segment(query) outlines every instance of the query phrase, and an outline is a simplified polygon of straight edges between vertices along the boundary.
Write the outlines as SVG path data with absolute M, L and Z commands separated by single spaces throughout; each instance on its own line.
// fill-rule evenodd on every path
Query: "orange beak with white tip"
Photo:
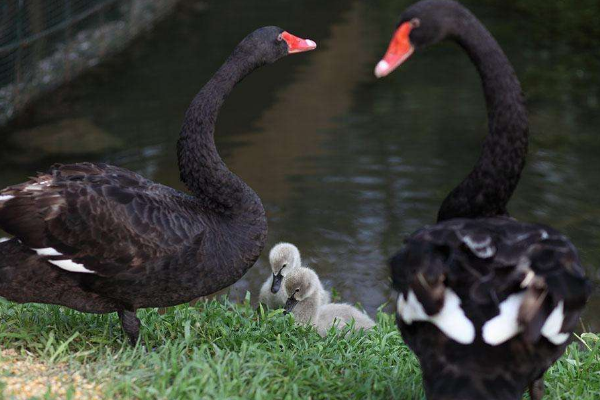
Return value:
M 288 47 L 288 54 L 298 53 L 303 52 L 310 51 L 316 49 L 317 45 L 315 42 L 309 39 L 303 39 L 295 36 L 285 31 L 281 34 L 281 38 L 287 43 Z
M 397 29 L 389 45 L 387 52 L 377 65 L 374 72 L 376 77 L 379 78 L 386 76 L 398 67 L 411 56 L 414 51 L 414 48 L 409 39 L 409 35 L 414 26 L 414 24 L 410 22 L 405 22 Z

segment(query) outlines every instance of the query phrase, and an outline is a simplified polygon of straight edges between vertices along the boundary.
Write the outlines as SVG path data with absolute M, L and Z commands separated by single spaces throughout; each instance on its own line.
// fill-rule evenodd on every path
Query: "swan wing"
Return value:
M 405 322 L 424 320 L 436 324 L 443 331 L 460 332 L 455 323 L 463 321 L 464 332 L 469 333 L 468 324 L 483 328 L 484 340 L 491 344 L 499 344 L 522 332 L 528 342 L 537 342 L 541 334 L 556 345 L 564 342 L 575 326 L 590 292 L 590 285 L 584 274 L 576 249 L 568 239 L 552 228 L 536 224 L 522 223 L 507 217 L 475 219 L 454 219 L 421 229 L 407 239 L 404 247 L 391 261 L 394 286 L 400 293 L 398 304 Z M 505 331 L 493 331 L 495 326 L 504 327 Z M 487 316 L 480 310 L 491 310 Z M 472 337 L 468 333 L 463 339 Z
M 0 227 L 20 240 L 26 245 L 53 264 L 69 271 L 94 273 L 104 276 L 143 271 L 146 261 L 177 253 L 184 247 L 202 238 L 205 227 L 198 214 L 191 211 L 192 198 L 171 188 L 153 182 L 131 171 L 104 164 L 81 163 L 68 165 L 55 165 L 48 171 L 24 183 L 6 188 L 0 192 Z

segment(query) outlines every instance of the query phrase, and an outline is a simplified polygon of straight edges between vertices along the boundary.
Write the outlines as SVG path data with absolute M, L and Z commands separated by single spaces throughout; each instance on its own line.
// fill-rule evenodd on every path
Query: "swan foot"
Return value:
M 135 311 L 124 310 L 120 310 L 118 313 L 123 329 L 126 334 L 127 335 L 132 346 L 136 345 L 139 339 L 139 334 L 141 322 L 137 317 Z
M 541 400 L 544 394 L 545 389 L 544 384 L 544 378 L 542 377 L 537 380 L 533 381 L 529 386 L 529 390 L 530 398 L 533 400 Z

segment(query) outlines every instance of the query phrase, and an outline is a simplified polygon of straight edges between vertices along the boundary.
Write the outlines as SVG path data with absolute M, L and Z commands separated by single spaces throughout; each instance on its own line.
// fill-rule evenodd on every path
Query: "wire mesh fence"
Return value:
M 40 95 L 73 78 L 86 69 L 97 64 L 102 58 L 123 48 L 139 33 L 146 30 L 168 13 L 178 0 L 0 0 L 0 125 L 4 124 L 30 101 Z

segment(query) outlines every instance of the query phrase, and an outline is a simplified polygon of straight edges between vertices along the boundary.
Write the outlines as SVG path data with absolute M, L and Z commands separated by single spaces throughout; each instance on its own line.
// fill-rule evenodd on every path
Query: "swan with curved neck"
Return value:
M 262 208 L 260 199 L 240 178 L 229 170 L 218 154 L 214 140 L 214 129 L 217 116 L 222 105 L 234 86 L 254 70 L 266 64 L 271 63 L 288 54 L 313 50 L 317 45 L 311 40 L 298 38 L 276 27 L 266 27 L 256 31 L 243 40 L 210 80 L 195 97 L 186 113 L 178 142 L 177 151 L 181 179 L 197 198 L 201 200 L 208 209 L 227 214 L 239 214 L 249 211 L 253 213 Z
M 399 293 L 397 304 L 397 323 L 407 344 L 418 356 L 422 369 L 426 394 L 429 399 L 460 400 L 488 399 L 499 400 L 518 400 L 529 386 L 532 399 L 539 400 L 543 394 L 543 374 L 564 352 L 591 290 L 574 246 L 563 235 L 547 226 L 519 222 L 507 216 L 506 206 L 517 184 L 525 162 L 528 128 L 527 115 L 519 82 L 510 63 L 492 36 L 470 11 L 453 0 L 422 0 L 404 11 L 385 55 L 375 68 L 376 77 L 386 76 L 421 49 L 446 39 L 457 43 L 464 49 L 479 72 L 486 100 L 489 130 L 479 158 L 472 171 L 444 200 L 438 213 L 438 223 L 421 229 L 406 239 L 404 248 L 390 260 L 393 284 Z
M 0 296 L 16 302 L 37 302 L 63 305 L 80 311 L 96 313 L 118 312 L 124 329 L 133 344 L 137 342 L 140 324 L 135 314 L 138 308 L 171 306 L 213 293 L 234 283 L 253 265 L 264 247 L 267 231 L 265 211 L 257 194 L 227 167 L 217 152 L 214 140 L 214 128 L 218 113 L 225 99 L 237 83 L 254 70 L 290 54 L 312 50 L 317 46 L 313 41 L 296 37 L 277 27 L 263 27 L 248 35 L 196 96 L 186 113 L 177 148 L 181 179 L 192 192 L 192 196 L 153 182 L 129 170 L 104 164 L 86 163 L 54 166 L 48 171 L 27 182 L 0 190 L 0 227 L 15 238 L 0 244 Z
M 470 11 L 452 1 L 421 1 L 404 12 L 385 56 L 378 64 L 375 70 L 376 77 L 386 76 L 408 59 L 414 52 L 445 39 L 453 41 L 463 48 L 477 69 L 483 86 L 488 116 L 488 135 L 484 142 L 480 156 L 471 172 L 444 200 L 438 214 L 438 221 L 461 217 L 468 218 L 507 215 L 506 206 L 517 185 L 524 166 L 528 147 L 528 119 L 521 88 L 513 68 L 501 48 L 489 32 Z

